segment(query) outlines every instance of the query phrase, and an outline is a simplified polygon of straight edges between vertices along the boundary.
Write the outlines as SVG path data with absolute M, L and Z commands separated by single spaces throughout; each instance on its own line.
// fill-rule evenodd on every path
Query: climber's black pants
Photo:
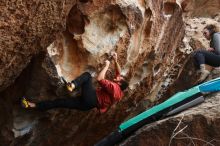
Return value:
M 96 91 L 93 87 L 92 82 L 92 78 L 90 74 L 91 73 L 85 72 L 74 80 L 71 82 L 75 84 L 76 88 L 81 87 L 81 96 L 73 98 L 57 99 L 50 101 L 43 101 L 36 104 L 36 108 L 40 110 L 47 110 L 55 108 L 64 108 L 75 109 L 84 111 L 89 110 L 95 107 L 97 107 L 97 102 Z
M 194 54 L 193 53 L 196 63 L 197 67 L 199 68 L 201 64 L 205 64 L 215 67 L 219 67 L 220 65 L 220 55 L 215 54 L 215 53 L 204 50 L 197 50 L 199 51 L 195 51 Z

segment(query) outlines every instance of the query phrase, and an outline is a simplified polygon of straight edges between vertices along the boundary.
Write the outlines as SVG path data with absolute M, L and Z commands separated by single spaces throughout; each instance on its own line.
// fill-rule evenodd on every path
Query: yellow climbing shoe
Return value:
M 64 78 L 65 77 L 61 77 L 61 78 L 63 82 L 66 86 L 67 90 L 71 92 L 73 91 L 73 87 L 71 82 L 67 82 Z
M 25 97 L 22 97 L 21 102 L 22 106 L 25 108 L 29 108 L 29 106 L 28 102 Z
M 72 82 L 71 84 L 70 82 L 66 84 L 67 90 L 71 92 L 73 91 Z

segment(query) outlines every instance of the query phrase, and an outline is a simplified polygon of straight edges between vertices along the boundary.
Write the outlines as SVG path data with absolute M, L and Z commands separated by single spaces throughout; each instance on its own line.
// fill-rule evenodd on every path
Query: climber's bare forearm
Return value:
M 105 77 L 105 76 L 110 64 L 109 60 L 108 62 L 107 60 L 106 63 L 104 67 L 98 75 L 97 80 L 99 81 L 106 78 Z
M 121 68 L 117 60 L 115 60 L 115 67 L 116 71 L 120 76 L 121 72 Z

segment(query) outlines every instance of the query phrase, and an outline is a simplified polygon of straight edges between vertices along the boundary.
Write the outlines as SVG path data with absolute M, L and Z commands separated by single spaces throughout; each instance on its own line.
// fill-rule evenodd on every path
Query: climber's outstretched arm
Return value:
M 115 65 L 116 77 L 120 75 L 121 75 L 121 68 L 118 62 L 117 57 L 117 53 L 115 52 L 113 54 L 112 53 L 113 59 L 115 63 Z
M 108 60 L 105 61 L 105 66 L 104 67 L 98 75 L 97 78 L 98 82 L 99 81 L 106 78 L 105 77 L 105 76 L 110 64 L 110 61 Z

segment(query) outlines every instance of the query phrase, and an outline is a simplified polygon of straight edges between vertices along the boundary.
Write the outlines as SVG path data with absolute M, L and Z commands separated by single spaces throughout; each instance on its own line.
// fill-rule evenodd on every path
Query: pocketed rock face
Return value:
M 181 3 L 183 10 L 185 13 L 185 15 L 192 17 L 216 17 L 214 16 L 219 15 L 219 11 L 220 3 L 218 0 L 207 1 L 209 0 L 198 0 L 200 1 L 194 0 L 179 0 Z
M 16 74 L 15 78 L 19 73 L 18 69 L 22 70 L 30 59 L 33 53 L 37 53 L 44 49 L 42 54 L 36 56 L 14 84 L 1 93 L 1 108 L 0 113 L 4 113 L 4 106 L 8 111 L 3 120 L 0 120 L 1 135 L 0 140 L 5 145 L 21 145 L 58 146 L 62 145 L 69 146 L 76 145 L 89 146 L 95 143 L 112 131 L 122 122 L 131 117 L 143 111 L 154 104 L 159 100 L 163 100 L 178 91 L 186 88 L 189 86 L 188 82 L 182 82 L 187 78 L 192 86 L 195 70 L 189 57 L 191 52 L 199 47 L 207 47 L 208 42 L 203 41 L 201 32 L 205 20 L 219 22 L 217 14 L 214 21 L 209 18 L 193 18 L 194 15 L 199 16 L 200 11 L 196 11 L 197 5 L 196 1 L 170 0 L 140 0 L 136 1 L 132 0 L 113 0 L 109 1 L 97 0 L 81 0 L 80 1 L 62 2 L 56 1 L 39 3 L 39 7 L 33 8 L 35 18 L 27 18 L 25 25 L 30 29 L 22 28 L 21 31 L 27 31 L 26 35 L 34 39 L 39 38 L 39 40 L 32 42 L 24 36 L 20 38 L 19 44 L 24 44 L 23 51 L 17 51 L 17 53 L 25 52 L 29 53 L 29 58 L 25 53 L 23 62 L 13 68 Z M 122 68 L 122 74 L 128 77 L 130 88 L 125 94 L 125 96 L 120 103 L 116 104 L 112 107 L 104 114 L 99 114 L 96 108 L 90 111 L 82 112 L 74 110 L 60 109 L 39 113 L 32 111 L 25 112 L 18 105 L 18 96 L 26 95 L 30 100 L 37 101 L 58 98 L 71 98 L 69 94 L 64 91 L 58 76 L 63 76 L 69 81 L 76 77 L 85 71 L 100 71 L 103 65 L 105 59 L 109 59 L 109 55 L 112 51 L 116 51 Z M 137 135 L 132 136 L 139 140 L 134 142 L 140 143 L 148 138 Z M 40 16 L 40 11 L 35 12 L 34 9 L 40 9 L 44 3 L 48 5 Z M 160 144 L 168 144 L 168 138 L 163 138 Z M 153 142 L 157 131 L 150 131 L 152 138 Z M 114 73 L 109 71 L 106 77 L 112 77 Z M 192 4 L 194 12 L 187 9 Z M 213 12 L 208 12 L 209 16 L 215 17 Z M 164 133 L 167 129 L 161 128 L 163 132 L 158 129 L 160 133 Z M 216 2 L 208 5 L 217 7 Z M 29 129 L 31 132 L 23 136 L 22 132 L 27 133 Z M 168 129 L 167 134 L 173 130 L 174 129 Z M 0 70 L 7 73 L 7 69 Z M 10 94 L 13 89 L 15 94 Z M 1 30 L 8 32 L 6 28 Z M 15 51 L 17 47 L 12 47 Z M 13 58 L 8 60 L 13 62 Z M 115 65 L 111 65 L 111 70 Z M 10 37 L 9 33 L 5 36 Z M 26 50 L 29 46 L 30 51 Z M 55 2 L 58 6 L 53 5 Z M 175 127 L 176 123 L 172 126 Z
M 16 1 L 1 1 L 0 11 L 1 15 L 0 26 L 0 32 L 1 36 L 0 43 L 0 68 L 1 66 L 0 75 L 0 90 L 4 89 L 12 83 L 18 77 L 21 72 L 27 65 L 30 61 L 32 56 L 38 53 L 43 50 L 46 50 L 46 48 L 54 39 L 56 34 L 60 31 L 64 30 L 65 27 L 66 17 L 71 7 L 75 2 L 74 0 L 61 1 L 57 0 L 53 1 L 27 1 L 20 0 Z
M 206 96 L 206 101 L 200 105 L 190 109 L 176 116 L 165 119 L 143 127 L 136 132 L 130 137 L 119 145 L 142 145 L 158 145 L 156 146 L 170 145 L 220 145 L 219 140 L 219 117 L 218 119 L 219 111 L 219 93 Z M 219 7 L 220 1 L 210 1 L 206 0 L 202 1 L 186 1 L 178 1 L 181 5 L 183 10 L 184 22 L 186 26 L 185 31 L 185 35 L 179 48 L 179 51 L 183 53 L 182 57 L 185 58 L 179 70 L 177 70 L 178 74 L 173 81 L 168 85 L 167 89 L 163 88 L 160 92 L 165 93 L 159 101 L 160 102 L 164 101 L 169 97 L 178 92 L 190 88 L 196 84 L 199 74 L 197 73 L 192 54 L 193 50 L 209 48 L 209 42 L 202 36 L 202 31 L 205 26 L 209 24 L 215 24 L 219 29 L 219 13 L 220 15 Z M 208 79 L 219 77 L 219 69 L 215 68 L 211 74 Z M 172 136 L 176 133 L 179 133 L 173 138 L 172 140 Z M 182 122 L 180 122 L 180 126 L 177 126 L 179 122 L 183 118 Z M 178 127 L 176 131 L 173 130 Z
M 146 1 L 123 1 L 121 0 L 108 2 L 95 0 L 84 3 L 78 3 L 72 7 L 67 22 L 67 30 L 59 34 L 54 42 L 48 47 L 48 51 L 55 65 L 59 75 L 64 77 L 69 81 L 77 76 L 84 71 L 100 71 L 105 59 L 108 59 L 110 53 L 115 50 L 118 54 L 119 62 L 122 66 L 122 74 L 126 75 L 130 81 L 130 90 L 121 102 L 109 109 L 107 113 L 100 115 L 96 109 L 86 112 L 80 112 L 73 110 L 59 110 L 53 111 L 49 117 L 43 120 L 41 118 L 38 125 L 33 130 L 33 139 L 25 145 L 37 143 L 43 145 L 92 145 L 117 127 L 123 121 L 127 118 L 138 113 L 146 108 L 149 104 L 149 99 L 152 101 L 156 100 L 155 96 L 162 87 L 161 85 L 167 77 L 166 74 L 168 74 L 176 64 L 176 61 L 183 62 L 183 58 L 176 58 L 184 54 L 177 49 L 184 34 L 184 26 L 182 18 L 182 12 L 180 6 L 174 2 L 165 2 L 158 0 Z M 41 132 L 42 127 L 47 138 L 46 140 Z M 113 72 L 108 72 L 108 77 L 112 77 Z M 43 100 L 49 98 L 41 97 L 36 100 Z M 112 64 L 111 69 L 114 69 Z M 48 121 L 50 124 L 48 127 Z
M 116 51 L 119 56 L 119 62 L 122 66 L 122 74 L 128 76 L 130 83 L 130 88 L 133 90 L 142 82 L 147 85 L 144 87 L 148 92 L 141 96 L 145 96 L 150 92 L 155 91 L 153 97 L 158 91 L 166 76 L 173 67 L 178 64 L 174 61 L 183 62 L 183 58 L 178 58 L 175 56 L 181 56 L 183 53 L 176 49 L 184 33 L 184 27 L 182 19 L 182 12 L 180 7 L 177 3 L 168 1 L 164 2 L 158 1 L 140 1 L 136 2 L 132 1 L 118 1 L 113 1 L 107 3 L 102 1 L 96 1 L 85 3 L 78 3 L 76 7 L 75 5 L 70 12 L 68 22 L 71 20 L 76 20 L 76 26 L 72 23 L 67 23 L 69 29 L 63 33 L 61 39 L 57 38 L 55 42 L 48 48 L 49 52 L 55 63 L 60 74 L 64 76 L 69 80 L 77 76 L 81 72 L 85 70 L 100 70 L 102 65 L 112 51 Z M 85 28 L 78 27 L 78 30 L 82 30 L 81 33 L 74 31 L 80 22 Z M 75 62 L 74 59 L 71 63 L 67 58 L 77 58 L 82 61 Z M 78 56 L 68 52 L 72 50 L 78 50 L 74 52 L 81 55 Z M 76 19 L 75 13 L 77 12 L 81 17 Z M 74 42 L 72 45 L 64 44 L 71 41 Z M 69 41 L 65 41 L 68 33 Z M 174 31 L 166 31 L 172 29 Z M 69 64 L 65 70 L 65 66 Z

